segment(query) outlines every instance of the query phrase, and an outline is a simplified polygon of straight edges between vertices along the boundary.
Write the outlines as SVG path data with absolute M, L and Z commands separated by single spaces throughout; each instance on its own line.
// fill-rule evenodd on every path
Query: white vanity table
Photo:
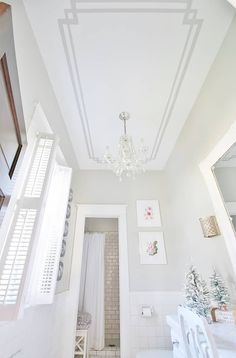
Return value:
M 170 328 L 171 332 L 171 339 L 173 347 L 173 357 L 176 358 L 182 358 L 184 357 L 184 353 L 181 341 L 181 334 L 180 327 L 177 315 L 168 315 L 166 318 L 167 323 Z
M 236 356 L 236 325 L 229 323 L 213 323 L 209 325 L 212 332 L 218 349 L 223 349 L 235 351 L 235 358 Z M 166 319 L 169 326 L 171 330 L 171 338 L 173 345 L 173 358 L 183 358 L 185 357 L 181 341 L 181 336 L 180 327 L 177 315 L 168 315 Z

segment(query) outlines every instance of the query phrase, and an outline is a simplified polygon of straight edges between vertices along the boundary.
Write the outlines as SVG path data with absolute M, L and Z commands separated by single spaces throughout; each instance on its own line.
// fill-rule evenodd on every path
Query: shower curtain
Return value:
M 80 294 L 79 311 L 88 312 L 92 315 L 92 323 L 89 329 L 89 348 L 97 350 L 103 349 L 105 345 L 104 329 L 104 273 L 104 264 L 105 234 L 101 233 L 85 233 L 84 240 L 82 265 L 81 274 Z

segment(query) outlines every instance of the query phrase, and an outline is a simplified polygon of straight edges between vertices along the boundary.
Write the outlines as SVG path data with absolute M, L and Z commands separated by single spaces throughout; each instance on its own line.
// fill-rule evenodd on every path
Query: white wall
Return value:
M 12 1 L 13 7 L 13 25 L 14 29 L 16 53 L 24 114 L 27 129 L 29 128 L 36 102 L 40 102 L 54 132 L 58 134 L 61 138 L 61 146 L 68 162 L 72 166 L 76 167 L 73 151 L 63 123 L 60 111 L 54 95 L 46 72 L 25 13 L 21 0 Z M 27 309 L 23 317 L 18 322 L 0 323 L 0 354 L 1 358 L 45 358 L 60 357 L 62 350 L 64 332 L 62 328 L 64 319 L 70 306 L 66 304 L 68 296 L 68 291 L 56 296 L 54 304 Z
M 134 181 L 120 183 L 112 173 L 107 171 L 81 171 L 77 173 L 76 182 L 78 189 L 77 199 L 79 203 L 99 204 L 104 203 L 118 203 L 127 204 L 129 265 L 130 291 L 151 290 L 182 290 L 186 268 L 192 261 L 207 279 L 214 265 L 222 273 L 233 286 L 232 269 L 222 236 L 208 240 L 204 239 L 199 222 L 200 217 L 214 214 L 213 206 L 204 181 L 199 169 L 199 163 L 205 158 L 235 119 L 236 107 L 235 95 L 236 91 L 236 47 L 234 46 L 236 33 L 236 20 L 234 20 L 220 52 L 206 80 L 199 97 L 181 134 L 171 157 L 164 172 L 149 172 L 139 177 Z M 159 199 L 160 203 L 167 255 L 168 265 L 158 266 L 150 266 L 140 265 L 138 247 L 138 231 L 142 231 L 137 227 L 136 214 L 136 199 Z
M 55 328 L 55 324 L 58 320 L 58 312 L 63 311 L 64 299 L 57 297 L 58 305 L 56 303 L 53 305 L 40 306 L 26 310 L 22 319 L 17 322 L 3 323 L 0 326 L 0 346 L 1 358 L 33 358 L 41 358 L 58 357 L 59 352 L 56 350 L 60 347 L 60 342 L 52 348 L 52 342 L 54 342 L 54 335 L 58 333 Z
M 59 135 L 62 149 L 68 163 L 72 167 L 76 168 L 77 164 L 70 140 L 56 99 L 46 70 L 29 22 L 23 5 L 21 0 L 10 0 L 6 2 L 12 5 L 13 28 L 14 34 L 16 55 L 19 78 L 22 100 L 24 115 L 27 129 L 29 126 L 36 103 L 40 102 L 47 118 L 48 118 L 53 131 Z
M 135 182 L 119 183 L 112 173 L 102 171 L 98 172 L 86 171 L 77 173 L 74 183 L 77 188 L 77 199 L 79 203 L 90 203 L 94 204 L 107 203 L 117 203 L 128 204 L 128 238 L 130 285 L 130 291 L 178 291 L 182 288 L 185 266 L 190 260 L 190 255 L 203 274 L 207 275 L 214 263 L 230 279 L 232 270 L 223 240 L 219 237 L 211 240 L 203 240 L 198 218 L 213 213 L 213 208 L 204 182 L 199 170 L 198 165 L 207 155 L 235 119 L 236 109 L 235 95 L 236 91 L 236 73 L 235 69 L 236 57 L 235 39 L 236 35 L 236 21 L 234 21 L 229 34 L 207 79 L 199 97 L 179 139 L 167 166 L 165 173 L 151 172 L 137 178 Z M 29 309 L 22 320 L 0 326 L 0 342 L 1 358 L 7 358 L 19 350 L 23 350 L 15 357 L 30 358 L 70 358 L 70 350 L 68 337 L 74 328 L 65 319 L 70 311 L 73 298 L 69 291 L 57 296 L 55 304 L 48 306 Z M 60 113 L 26 17 L 20 0 L 14 2 L 13 15 L 18 63 L 24 110 L 27 122 L 29 124 L 35 101 L 40 100 L 52 126 L 62 137 L 62 145 L 68 158 L 73 162 L 73 156 Z M 138 231 L 136 219 L 136 200 L 158 198 L 160 202 L 167 254 L 168 265 L 160 266 L 147 266 L 139 264 L 138 241 Z M 158 312 L 164 317 L 169 310 Z M 142 340 L 148 342 L 148 331 L 147 333 Z M 145 301 L 149 297 L 146 292 Z M 175 299 L 180 300 L 177 293 Z
M 137 177 L 135 181 L 124 180 L 121 184 L 112 172 L 108 171 L 79 171 L 74 179 L 74 185 L 78 187 L 77 199 L 80 204 L 127 204 L 127 220 L 128 242 L 130 290 L 174 290 L 180 287 L 178 278 L 175 273 L 174 267 L 175 263 L 175 253 L 177 242 L 171 242 L 166 238 L 167 257 L 169 265 L 150 266 L 148 265 L 140 265 L 138 239 L 138 232 L 147 230 L 142 228 L 142 230 L 137 227 L 136 200 L 141 199 L 159 199 L 160 204 L 164 233 L 169 221 L 167 197 L 165 186 L 165 178 L 163 173 L 159 172 L 149 172 Z M 154 229 L 146 229 L 149 231 Z
M 235 277 L 232 277 L 232 268 L 223 238 L 219 236 L 210 240 L 204 239 L 199 222 L 200 217 L 214 214 L 213 206 L 206 185 L 199 169 L 199 164 L 208 154 L 235 120 L 236 108 L 235 94 L 236 90 L 236 49 L 235 45 L 236 29 L 236 19 L 235 19 L 219 54 L 207 78 L 197 101 L 181 134 L 164 172 L 149 172 L 139 177 L 135 181 L 119 183 L 117 179 L 112 173 L 105 171 L 79 171 L 74 178 L 77 189 L 77 201 L 83 204 L 118 203 L 127 204 L 128 251 L 130 283 L 131 340 L 132 358 L 137 350 L 159 347 L 164 348 L 170 346 L 169 331 L 165 323 L 165 314 L 176 312 L 176 307 L 182 300 L 181 290 L 183 289 L 185 270 L 190 263 L 194 263 L 202 274 L 207 280 L 214 265 L 227 280 L 233 294 L 235 294 Z M 154 199 L 159 198 L 160 203 L 167 255 L 168 265 L 160 266 L 145 266 L 139 264 L 138 241 L 138 231 L 136 217 L 136 199 Z M 155 306 L 156 314 L 151 321 L 144 321 L 140 315 L 140 308 L 142 304 L 150 304 Z M 160 302 L 170 302 L 168 308 L 156 303 L 160 295 Z
M 166 168 L 167 188 L 169 197 L 170 215 L 175 218 L 167 228 L 167 235 L 179 243 L 176 253 L 177 260 L 176 264 L 182 277 L 184 268 L 190 257 L 207 278 L 214 265 L 233 285 L 232 269 L 222 236 L 209 240 L 203 239 L 197 218 L 214 214 L 212 203 L 205 183 L 199 169 L 199 163 L 204 160 L 231 125 L 236 119 L 236 70 L 235 66 L 236 60 L 236 49 L 235 45 L 236 29 L 236 19 L 234 19 L 228 34 L 207 78 L 199 96 L 186 123 Z

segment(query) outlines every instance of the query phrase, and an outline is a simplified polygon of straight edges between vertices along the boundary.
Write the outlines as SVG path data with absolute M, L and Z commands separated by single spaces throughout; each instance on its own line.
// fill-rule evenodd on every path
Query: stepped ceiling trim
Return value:
M 70 8 L 64 10 L 65 17 L 58 20 L 58 23 L 69 71 L 77 106 L 82 125 L 88 156 L 92 160 L 98 163 L 102 160 L 96 155 L 91 137 L 90 127 L 86 109 L 78 65 L 76 58 L 75 46 L 72 35 L 71 26 L 79 25 L 79 13 L 86 13 L 161 13 L 166 14 L 170 13 L 183 14 L 183 20 L 182 25 L 188 27 L 187 37 L 184 42 L 182 51 L 177 68 L 176 72 L 160 123 L 157 129 L 155 139 L 148 161 L 155 160 L 159 150 L 167 127 L 174 109 L 183 81 L 194 51 L 201 28 L 203 23 L 203 19 L 198 18 L 198 11 L 192 8 L 192 0 L 150 0 L 146 2 L 140 0 L 126 1 L 122 0 L 118 1 L 108 0 L 103 1 L 97 0 L 71 0 L 71 4 Z

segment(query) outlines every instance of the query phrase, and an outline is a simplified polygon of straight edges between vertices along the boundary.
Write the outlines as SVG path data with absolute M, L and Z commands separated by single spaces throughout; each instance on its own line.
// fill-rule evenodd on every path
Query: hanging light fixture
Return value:
M 131 177 L 135 178 L 139 174 L 145 171 L 144 166 L 147 160 L 147 154 L 148 148 L 142 144 L 142 140 L 139 148 L 135 149 L 132 138 L 131 136 L 127 135 L 126 122 L 130 118 L 129 113 L 125 112 L 120 112 L 119 118 L 123 121 L 124 129 L 124 134 L 120 138 L 118 145 L 118 155 L 116 158 L 112 156 L 110 152 L 109 147 L 106 148 L 106 152 L 104 156 L 104 162 L 110 165 L 115 173 L 121 181 L 123 176 Z

